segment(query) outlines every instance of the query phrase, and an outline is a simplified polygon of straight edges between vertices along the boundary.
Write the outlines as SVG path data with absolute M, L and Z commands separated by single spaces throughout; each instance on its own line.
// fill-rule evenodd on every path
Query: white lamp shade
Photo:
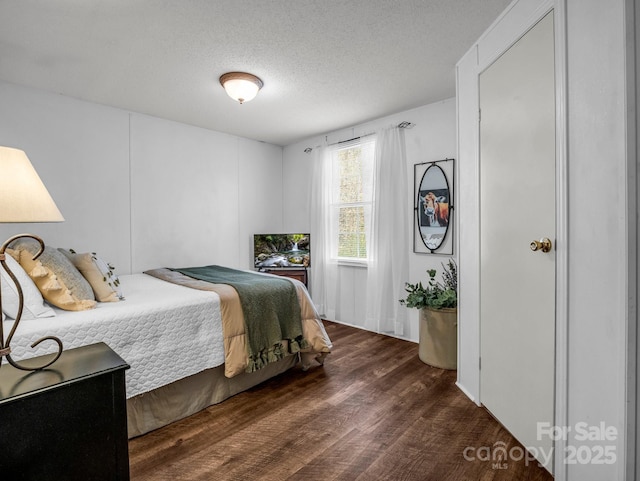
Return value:
M 23 150 L 0 146 L 0 223 L 60 222 L 65 220 Z
M 263 85 L 262 81 L 254 75 L 242 72 L 231 72 L 220 76 L 220 82 L 229 96 L 240 103 L 248 102 L 254 98 Z

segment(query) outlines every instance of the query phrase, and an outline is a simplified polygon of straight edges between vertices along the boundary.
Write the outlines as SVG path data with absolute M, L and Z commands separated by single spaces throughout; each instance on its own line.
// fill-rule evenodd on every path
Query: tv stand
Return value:
M 308 288 L 308 273 L 307 268 L 264 268 L 260 271 L 272 274 L 292 278 L 297 280 L 303 283 Z

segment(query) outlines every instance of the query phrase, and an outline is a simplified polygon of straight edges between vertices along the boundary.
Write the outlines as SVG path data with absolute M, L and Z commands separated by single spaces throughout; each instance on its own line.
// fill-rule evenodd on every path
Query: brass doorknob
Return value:
M 531 242 L 530 247 L 532 251 L 536 251 L 540 250 L 545 253 L 549 252 L 552 248 L 552 244 L 551 240 L 545 237 L 539 240 L 535 240 Z

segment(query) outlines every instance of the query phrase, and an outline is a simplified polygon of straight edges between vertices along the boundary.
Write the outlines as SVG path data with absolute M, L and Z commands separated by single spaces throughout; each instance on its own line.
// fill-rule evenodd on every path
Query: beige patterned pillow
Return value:
M 75 311 L 90 309 L 96 306 L 95 296 L 88 282 L 66 256 L 54 248 L 46 246 L 42 255 L 35 260 L 32 259 L 39 249 L 39 245 L 35 240 L 22 238 L 12 243 L 11 248 L 18 253 L 20 264 L 37 286 L 46 301 L 61 309 Z
M 120 286 L 120 282 L 118 276 L 114 272 L 112 267 L 94 253 L 76 253 L 71 249 L 68 250 L 60 248 L 58 250 L 64 254 L 74 265 L 88 282 L 91 286 L 97 300 L 101 302 L 116 302 L 124 299 Z

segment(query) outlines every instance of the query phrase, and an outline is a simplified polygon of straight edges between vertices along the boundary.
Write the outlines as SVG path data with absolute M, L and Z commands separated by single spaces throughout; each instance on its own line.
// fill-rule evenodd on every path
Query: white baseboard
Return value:
M 473 402 L 478 406 L 482 406 L 478 399 L 477 401 L 474 396 L 470 394 L 470 392 L 465 389 L 463 385 L 462 386 L 459 382 L 455 382 L 456 386 Z

